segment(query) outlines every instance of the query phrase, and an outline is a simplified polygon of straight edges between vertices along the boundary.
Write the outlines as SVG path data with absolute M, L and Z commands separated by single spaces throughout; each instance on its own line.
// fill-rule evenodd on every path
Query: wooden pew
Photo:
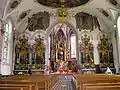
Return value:
M 87 86 L 85 90 L 120 90 L 120 86 Z
M 24 90 L 35 90 L 35 85 L 25 84 L 0 84 L 0 87 L 18 87 L 21 88 L 19 87 L 23 88 L 27 88 Z
M 15 84 L 16 85 L 10 84 L 0 84 L 0 90 L 35 90 L 33 86 L 26 85 L 18 84 L 17 85 Z
M 0 87 L 0 90 L 25 90 L 25 88 L 19 87 Z
M 20 76 L 8 77 L 4 78 L 1 80 L 0 81 L 1 84 L 26 84 L 35 85 L 35 90 L 41 89 L 45 90 L 43 89 L 47 90 L 51 90 L 50 89 L 52 86 L 53 85 L 57 82 L 56 81 L 57 75 L 48 75 L 50 76 L 46 75 L 32 75 L 28 76 L 29 75 L 25 76 Z
M 86 90 L 83 88 L 85 84 L 91 84 L 95 85 L 97 83 L 110 83 L 108 84 L 120 82 L 120 75 L 112 75 L 100 74 L 96 74 L 88 75 L 90 74 L 85 74 L 83 75 L 75 75 L 76 80 L 77 78 L 78 84 L 78 90 Z
M 115 87 L 120 86 L 120 83 L 93 83 L 95 84 L 91 83 L 93 84 L 86 84 L 82 85 L 84 86 L 84 89 L 82 90 L 86 90 L 86 88 L 90 87 L 94 86 L 93 87 L 95 86 L 98 87 L 96 86 L 101 87 L 99 86 L 103 87 L 106 86 L 104 87 L 108 86 L 112 87 L 110 86 L 117 86 Z M 119 89 L 120 89 L 120 88 L 119 87 Z

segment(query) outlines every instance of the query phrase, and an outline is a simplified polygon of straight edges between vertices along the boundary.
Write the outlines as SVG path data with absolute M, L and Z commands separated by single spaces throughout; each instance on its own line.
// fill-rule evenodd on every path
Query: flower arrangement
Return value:
M 61 62 L 60 63 L 60 70 L 66 70 L 67 68 L 67 63 L 63 61 Z

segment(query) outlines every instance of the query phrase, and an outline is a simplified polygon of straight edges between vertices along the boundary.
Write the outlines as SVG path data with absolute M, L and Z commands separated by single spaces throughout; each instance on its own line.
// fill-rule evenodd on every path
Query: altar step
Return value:
M 52 90 L 76 90 L 75 85 L 73 81 L 71 76 L 61 76 L 60 75 L 59 80 L 53 87 Z

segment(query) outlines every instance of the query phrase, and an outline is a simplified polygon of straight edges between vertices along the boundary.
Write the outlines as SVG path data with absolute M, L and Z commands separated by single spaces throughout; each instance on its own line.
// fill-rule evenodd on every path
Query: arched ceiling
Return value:
M 2 19 L 5 20 L 10 17 L 11 17 L 14 23 L 16 29 L 19 29 L 20 27 L 24 27 L 26 26 L 27 18 L 31 16 L 36 13 L 41 12 L 47 11 L 48 12 L 52 15 L 56 13 L 57 12 L 58 4 L 59 4 L 58 0 L 0 0 L 0 14 Z M 120 8 L 120 1 L 118 0 L 69 0 L 69 3 L 68 0 L 65 0 L 65 7 L 68 7 L 69 15 L 70 13 L 72 17 L 73 16 L 79 12 L 86 12 L 92 15 L 94 15 L 98 17 L 101 22 L 101 24 L 106 25 L 107 28 L 108 26 L 108 30 L 112 29 L 115 23 L 116 23 L 116 19 L 120 11 L 119 6 Z

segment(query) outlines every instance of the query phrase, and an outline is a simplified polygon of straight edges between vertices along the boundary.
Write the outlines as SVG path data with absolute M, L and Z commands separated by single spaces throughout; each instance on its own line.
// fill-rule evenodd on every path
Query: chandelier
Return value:
M 66 9 L 64 3 L 65 5 L 65 0 L 60 0 L 60 8 L 58 8 L 57 13 L 57 17 L 58 21 L 66 21 L 68 14 L 67 7 Z

